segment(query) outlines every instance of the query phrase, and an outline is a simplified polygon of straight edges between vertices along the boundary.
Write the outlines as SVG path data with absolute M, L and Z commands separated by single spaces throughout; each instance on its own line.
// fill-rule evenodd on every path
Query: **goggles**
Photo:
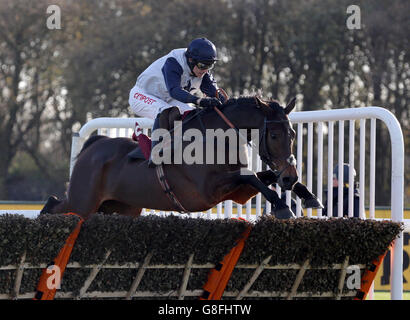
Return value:
M 198 68 L 198 69 L 203 70 L 209 70 L 213 68 L 215 64 L 215 61 L 208 61 L 204 62 L 197 62 L 196 65 Z

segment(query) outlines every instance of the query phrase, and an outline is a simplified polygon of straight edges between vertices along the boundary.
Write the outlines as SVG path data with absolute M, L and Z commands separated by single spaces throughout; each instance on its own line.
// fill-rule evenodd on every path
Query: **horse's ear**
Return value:
M 296 101 L 296 97 L 294 97 L 287 105 L 285 108 L 285 114 L 288 114 L 294 109 Z
M 257 102 L 256 107 L 259 108 L 263 107 L 267 107 L 267 104 L 261 100 L 258 96 L 255 96 L 256 102 Z

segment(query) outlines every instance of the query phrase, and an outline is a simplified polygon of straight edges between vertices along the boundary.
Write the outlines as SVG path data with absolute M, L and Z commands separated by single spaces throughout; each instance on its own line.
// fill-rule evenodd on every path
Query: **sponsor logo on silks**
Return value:
M 140 100 L 147 104 L 151 105 L 155 102 L 157 101 L 144 95 L 139 93 L 135 93 L 134 96 L 135 99 Z

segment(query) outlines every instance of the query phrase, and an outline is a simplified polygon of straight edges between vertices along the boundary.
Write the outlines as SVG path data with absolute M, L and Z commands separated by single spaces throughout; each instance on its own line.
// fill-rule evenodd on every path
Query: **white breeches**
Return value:
M 129 103 L 132 111 L 139 117 L 155 119 L 158 114 L 164 110 L 171 107 L 176 106 L 178 107 L 181 114 L 182 114 L 186 111 L 194 109 L 195 108 L 188 104 L 181 102 L 177 100 L 171 100 L 170 102 L 166 102 L 152 95 L 146 93 L 141 89 L 137 87 L 133 87 L 130 92 L 129 97 Z

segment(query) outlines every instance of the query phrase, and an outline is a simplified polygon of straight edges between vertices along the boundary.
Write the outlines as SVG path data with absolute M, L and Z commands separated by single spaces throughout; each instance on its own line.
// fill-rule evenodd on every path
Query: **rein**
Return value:
M 225 122 L 225 123 L 233 129 L 237 130 L 237 129 L 232 123 L 222 112 L 222 111 L 215 106 L 214 109 L 218 114 Z

